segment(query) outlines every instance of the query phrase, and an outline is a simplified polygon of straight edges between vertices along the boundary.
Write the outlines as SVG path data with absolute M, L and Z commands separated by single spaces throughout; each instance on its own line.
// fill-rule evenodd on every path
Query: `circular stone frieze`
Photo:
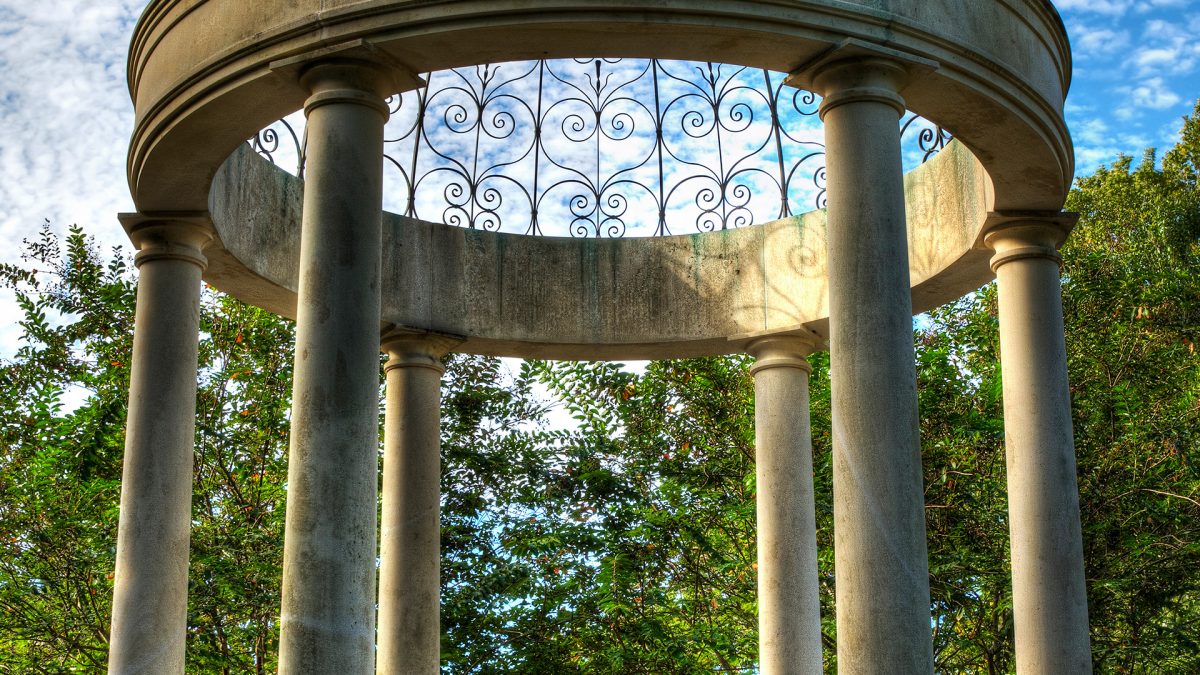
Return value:
M 1073 176 L 1070 141 L 1061 114 L 1071 68 L 1065 34 L 1058 16 L 1046 0 L 974 3 L 952 9 L 924 0 L 869 2 L 781 0 L 623 2 L 547 0 L 325 0 L 321 3 L 286 0 L 162 0 L 150 3 L 136 31 L 130 59 L 130 83 L 138 116 L 128 164 L 132 194 L 142 213 L 208 212 L 217 234 L 205 279 L 235 296 L 289 316 L 294 312 L 302 183 L 251 152 L 243 141 L 304 103 L 294 66 L 312 55 L 353 46 L 389 63 L 417 89 L 416 73 L 519 60 L 580 57 L 703 60 L 790 73 L 849 39 L 875 44 L 937 65 L 901 92 L 909 109 L 952 133 L 957 141 L 905 178 L 914 309 L 926 309 L 963 294 L 991 276 L 976 240 L 989 212 L 1058 210 Z M 465 352 L 561 358 L 651 358 L 733 352 L 754 336 L 806 329 L 822 332 L 827 314 L 824 212 L 785 213 L 784 218 L 753 227 L 665 237 L 613 239 L 538 237 L 451 227 L 405 216 L 384 215 L 383 320 L 398 327 L 463 336 Z

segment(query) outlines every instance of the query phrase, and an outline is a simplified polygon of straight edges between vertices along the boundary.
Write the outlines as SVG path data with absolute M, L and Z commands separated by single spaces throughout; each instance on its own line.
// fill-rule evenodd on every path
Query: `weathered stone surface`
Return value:
M 440 379 L 444 369 L 439 359 L 460 341 L 446 337 L 392 332 L 384 336 L 383 345 L 390 358 L 386 365 L 386 417 L 385 421 L 382 514 L 380 538 L 379 609 L 376 673 L 382 674 L 436 675 L 439 671 L 441 648 L 440 601 Z
M 1079 502 L 1063 322 L 1058 247 L 1063 243 L 1075 219 L 1060 214 L 1046 218 L 995 215 L 984 237 L 996 253 L 991 262 L 998 275 L 998 307 L 1002 364 L 1009 519 L 1012 557 L 1013 606 L 1017 672 L 1023 673 L 1091 673 L 1091 658 Z
M 139 252 L 136 259 L 140 271 L 131 373 L 114 586 L 109 671 L 115 675 L 183 675 L 187 626 L 187 589 L 192 497 L 192 481 L 201 272 L 206 262 L 201 250 L 212 235 L 209 229 L 194 218 L 141 216 L 125 213 L 121 219 Z
M 823 99 L 820 111 L 825 124 L 828 164 L 831 396 L 833 455 L 834 534 L 839 671 L 847 673 L 933 673 L 928 566 L 911 303 L 908 283 L 905 205 L 898 121 L 905 105 L 898 92 L 926 65 L 884 56 L 836 55 L 812 68 L 812 80 Z
M 460 352 L 551 358 L 667 358 L 739 351 L 731 336 L 785 332 L 802 325 L 824 335 L 828 312 L 826 213 L 811 212 L 798 217 L 735 230 L 672 237 L 588 240 L 503 234 L 465 229 L 384 214 L 381 320 L 386 324 L 467 337 Z M 302 183 L 246 149 L 227 160 L 214 180 L 210 212 L 221 242 L 210 249 L 209 283 L 240 298 L 288 316 L 294 316 Z M 988 279 L 987 252 L 974 247 L 986 215 L 988 182 L 980 166 L 961 144 L 953 144 L 904 179 L 912 302 L 916 312 L 932 308 L 979 286 Z
M 367 673 L 374 668 L 377 532 L 380 262 L 382 179 L 381 155 L 386 114 L 382 85 L 366 82 L 375 71 L 366 65 L 335 62 L 315 66 L 304 79 L 313 90 L 307 106 L 310 159 L 299 246 L 299 284 L 288 474 L 279 664 L 280 675 L 307 673 Z
M 272 63 L 363 37 L 415 73 L 458 66 L 543 57 L 628 56 L 710 60 L 790 72 L 848 37 L 878 44 L 939 63 L 938 71 L 910 84 L 903 93 L 910 109 L 950 130 L 980 159 L 996 187 L 994 209 L 1059 209 L 1073 174 L 1071 144 L 1060 110 L 1069 84 L 1070 54 L 1062 22 L 1046 0 L 952 3 L 923 0 L 660 0 L 651 4 L 640 0 L 342 0 L 313 3 L 290 0 L 159 0 L 150 4 L 137 28 L 131 50 L 128 78 L 139 117 L 129 160 L 134 199 L 140 210 L 205 209 L 209 182 L 217 167 L 243 140 L 302 105 L 305 93 L 288 73 L 271 70 Z
M 811 333 L 799 336 L 770 337 L 753 341 L 748 348 L 757 360 L 751 370 L 755 386 L 755 444 L 759 625 L 759 672 L 765 675 L 820 675 L 823 668 L 819 578 L 809 398 L 809 376 L 812 370 L 804 357 L 821 347 L 821 341 Z

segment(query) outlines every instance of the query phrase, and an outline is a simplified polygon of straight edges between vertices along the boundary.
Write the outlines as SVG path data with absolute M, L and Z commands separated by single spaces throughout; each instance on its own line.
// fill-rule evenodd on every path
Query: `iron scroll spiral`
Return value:
M 725 64 L 647 59 L 589 59 L 581 58 L 492 64 L 427 73 L 424 87 L 391 98 L 384 159 L 392 183 L 385 197 L 385 207 L 408 216 L 469 228 L 527 234 L 580 237 L 661 236 L 689 231 L 713 232 L 787 217 L 825 206 L 824 138 L 817 114 L 820 99 L 814 93 L 783 86 L 784 73 Z M 944 129 L 910 113 L 900 121 L 906 166 L 925 162 L 952 139 Z M 294 157 L 303 175 L 304 139 L 286 119 L 251 138 L 253 149 L 279 165 Z

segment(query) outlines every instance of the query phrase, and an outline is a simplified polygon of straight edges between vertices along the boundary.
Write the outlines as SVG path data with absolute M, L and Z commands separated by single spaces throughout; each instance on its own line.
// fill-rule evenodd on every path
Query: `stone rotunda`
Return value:
M 1049 0 L 465 0 L 151 0 L 135 31 L 128 65 L 137 118 L 127 166 L 136 213 L 122 214 L 140 272 L 111 638 L 110 673 L 183 673 L 200 282 L 297 321 L 279 662 L 281 673 L 436 673 L 439 666 L 439 359 L 451 352 L 557 359 L 652 359 L 747 352 L 755 357 L 761 673 L 817 673 L 822 668 L 806 355 L 828 347 L 832 361 L 838 667 L 852 673 L 930 673 L 933 661 L 912 318 L 998 277 L 1017 666 L 1020 673 L 1090 673 L 1087 613 L 1057 254 L 1075 219 L 1061 210 L 1073 175 L 1071 142 L 1061 114 L 1072 68 L 1065 30 Z M 265 160 L 279 137 L 261 131 L 297 109 L 304 113 L 302 180 Z M 378 371 L 380 349 L 387 353 L 382 523 L 377 523 Z M 929 161 L 905 174 L 901 138 L 915 114 Z M 669 92 L 681 71 L 699 73 L 698 108 Z M 395 169 L 406 187 L 403 207 L 385 211 L 384 172 Z M 412 114 L 411 147 L 399 157 L 387 121 Z M 800 131 L 804 101 L 823 125 L 823 145 Z M 719 143 L 708 161 L 680 146 L 700 138 Z M 568 103 L 544 96 L 549 78 L 574 91 Z M 433 81 L 449 71 L 463 82 L 437 89 Z M 434 141 L 445 130 L 465 135 L 447 146 Z M 452 89 L 471 103 L 440 102 Z M 732 140 L 761 129 L 761 143 Z M 802 183 L 816 198 L 799 206 Z

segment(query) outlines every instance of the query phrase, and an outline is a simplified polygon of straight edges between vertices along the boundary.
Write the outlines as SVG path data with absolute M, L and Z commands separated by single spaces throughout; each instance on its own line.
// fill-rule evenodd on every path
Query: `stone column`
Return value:
M 1045 218 L 1013 217 L 993 214 L 983 241 L 996 252 L 990 263 L 998 278 L 999 311 L 1012 564 L 1017 673 L 1028 674 L 1071 674 L 1092 672 L 1078 492 L 1066 358 L 1058 249 L 1074 224 L 1073 214 L 1056 214 Z
M 379 624 L 377 673 L 381 675 L 435 675 L 440 669 L 440 379 L 444 369 L 439 361 L 458 340 L 433 336 L 398 334 L 384 337 L 383 345 L 390 358 L 385 366 L 387 387 L 379 591 Z
M 389 114 L 383 99 L 390 87 L 382 71 L 366 61 L 330 60 L 308 68 L 300 81 L 312 93 L 306 104 L 308 151 L 303 209 L 285 542 L 279 673 L 358 675 L 372 672 L 375 658 L 375 606 L 379 412 L 379 357 L 383 126 Z
M 757 359 L 751 370 L 755 383 L 758 581 L 760 647 L 759 665 L 762 675 L 820 675 L 823 670 L 809 399 L 809 376 L 812 368 L 804 358 L 816 349 L 817 340 L 800 337 L 769 337 L 752 342 L 747 350 Z
M 212 236 L 205 217 L 157 218 L 125 213 L 121 219 L 138 252 L 134 260 L 141 273 L 138 286 L 116 562 L 109 662 L 109 674 L 184 674 L 197 370 L 201 274 L 208 263 L 202 251 Z
M 931 673 L 933 668 L 928 569 L 911 306 L 899 120 L 906 107 L 899 93 L 915 71 L 933 67 L 874 47 L 848 43 L 805 70 L 813 89 L 824 97 L 819 111 L 825 128 L 828 196 L 828 264 L 832 371 L 833 471 L 839 671 L 847 673 Z

